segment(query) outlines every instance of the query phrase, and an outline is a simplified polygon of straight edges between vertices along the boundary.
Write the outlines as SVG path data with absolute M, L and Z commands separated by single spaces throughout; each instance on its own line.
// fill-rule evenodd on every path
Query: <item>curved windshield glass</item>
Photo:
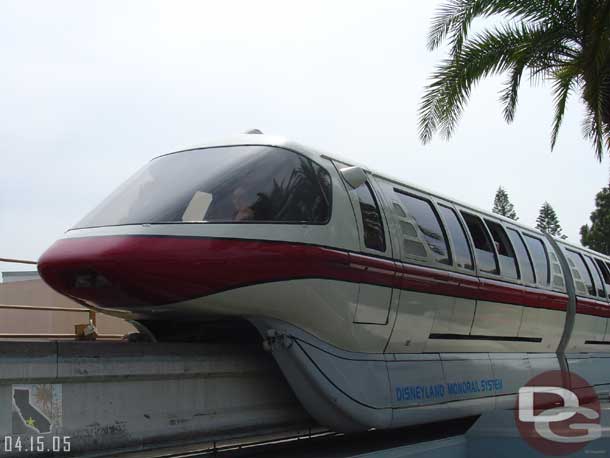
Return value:
M 267 222 L 323 224 L 328 221 L 330 214 L 331 180 L 329 174 L 320 166 L 303 156 L 282 148 L 262 146 L 233 146 L 191 150 L 162 156 L 152 161 L 132 177 L 75 226 L 75 228 L 130 224 L 180 222 Z

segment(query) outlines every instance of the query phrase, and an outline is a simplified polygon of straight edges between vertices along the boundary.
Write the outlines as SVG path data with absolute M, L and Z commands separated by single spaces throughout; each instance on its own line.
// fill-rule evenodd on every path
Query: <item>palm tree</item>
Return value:
M 447 40 L 450 46 L 449 57 L 442 61 L 433 74 L 420 105 L 419 132 L 421 140 L 426 144 L 437 130 L 446 139 L 452 135 L 473 87 L 483 77 L 506 73 L 508 77 L 500 95 L 505 120 L 510 123 L 514 118 L 522 76 L 526 70 L 531 80 L 550 80 L 554 98 L 554 119 L 551 132 L 551 150 L 555 145 L 567 102 L 571 92 L 579 91 L 587 110 L 583 123 L 583 136 L 593 143 L 597 158 L 601 161 L 605 149 L 610 148 L 610 0 L 446 0 L 434 17 L 427 45 L 431 51 Z M 500 17 L 505 20 L 489 26 L 475 36 L 468 36 L 474 18 Z

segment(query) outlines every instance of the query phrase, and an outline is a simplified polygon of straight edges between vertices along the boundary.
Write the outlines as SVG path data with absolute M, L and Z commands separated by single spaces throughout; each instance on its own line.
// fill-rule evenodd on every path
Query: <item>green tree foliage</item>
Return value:
M 513 204 L 511 203 L 507 192 L 500 186 L 495 194 L 494 203 L 492 210 L 495 213 L 509 218 L 514 220 L 518 220 Z
M 595 202 L 596 208 L 590 215 L 591 225 L 583 225 L 580 230 L 581 240 L 582 245 L 590 248 L 596 251 L 606 254 L 610 254 L 610 188 L 605 186 L 596 196 Z
M 550 235 L 564 239 L 568 237 L 562 234 L 562 230 L 560 225 L 559 220 L 553 208 L 548 202 L 544 202 L 544 203 L 540 209 L 538 217 L 536 221 L 536 228 L 543 232 L 550 234 Z
M 425 144 L 438 130 L 445 139 L 452 135 L 473 87 L 483 78 L 504 73 L 507 77 L 499 98 L 504 107 L 504 117 L 507 122 L 513 121 L 518 100 L 518 92 L 524 72 L 533 82 L 547 80 L 551 82 L 554 99 L 554 119 L 551 132 L 551 150 L 555 145 L 567 102 L 571 93 L 578 91 L 585 105 L 585 116 L 583 122 L 583 136 L 592 142 L 598 159 L 610 148 L 610 0 L 445 0 L 433 20 L 427 46 L 431 51 L 447 40 L 450 47 L 449 56 L 441 62 L 432 75 L 420 105 L 419 134 Z M 469 33 L 474 19 L 491 17 L 504 19 L 496 21 L 474 36 Z

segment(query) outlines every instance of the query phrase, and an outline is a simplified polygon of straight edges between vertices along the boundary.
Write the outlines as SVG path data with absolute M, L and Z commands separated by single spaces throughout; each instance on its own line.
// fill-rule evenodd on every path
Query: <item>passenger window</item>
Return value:
M 442 216 L 445 221 L 447 228 L 452 240 L 457 266 L 465 269 L 474 270 L 473 260 L 468 241 L 462 225 L 453 209 L 439 204 L 439 209 Z
M 565 292 L 565 281 L 562 268 L 554 247 L 551 248 L 548 253 L 550 258 L 551 270 L 551 283 L 553 287 L 561 290 Z
M 599 269 L 602 274 L 604 281 L 606 285 L 606 291 L 608 294 L 609 299 L 610 297 L 610 271 L 608 267 L 604 262 L 599 259 L 596 258 L 595 260 Z
M 595 260 L 602 274 L 604 281 L 607 285 L 610 285 L 610 271 L 608 267 L 604 262 L 599 259 L 596 258 Z
M 581 255 L 578 253 L 571 250 L 566 250 L 567 255 L 572 261 L 580 277 L 580 280 L 585 284 L 588 295 L 595 296 L 596 294 L 596 289 L 594 286 L 593 280 L 589 271 Z
M 435 261 L 444 264 L 451 264 L 451 261 L 445 235 L 438 217 L 429 201 L 395 190 L 402 204 L 406 209 L 409 216 L 413 219 L 419 230 L 420 236 L 428 247 Z
M 360 205 L 364 232 L 365 247 L 383 252 L 386 250 L 385 241 L 384 229 L 381 216 L 377 202 L 368 182 L 356 189 Z
M 472 238 L 475 248 L 475 254 L 480 271 L 488 273 L 497 274 L 499 273 L 495 251 L 493 247 L 492 242 L 482 221 L 479 217 L 463 212 L 461 212 Z
M 507 233 L 516 252 L 521 270 L 522 278 L 526 283 L 536 284 L 532 260 L 523 240 L 520 234 L 515 230 L 507 227 Z
M 501 275 L 511 279 L 519 279 L 519 270 L 515 253 L 506 233 L 501 225 L 489 220 L 485 220 L 486 223 L 495 245 L 499 260 L 500 266 L 500 271 Z
M 540 239 L 525 234 L 524 237 L 528 248 L 533 260 L 536 277 L 538 284 L 545 286 L 549 284 L 550 269 L 550 265 L 546 249 L 543 243 Z
M 601 275 L 592 260 L 589 256 L 584 256 L 586 263 L 593 278 L 597 295 L 605 299 L 605 293 L 604 289 L 603 282 Z

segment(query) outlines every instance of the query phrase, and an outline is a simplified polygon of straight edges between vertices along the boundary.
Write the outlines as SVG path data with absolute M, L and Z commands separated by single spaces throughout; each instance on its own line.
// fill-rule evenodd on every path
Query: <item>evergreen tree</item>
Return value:
M 507 217 L 514 220 L 518 220 L 513 204 L 510 202 L 509 197 L 506 191 L 500 186 L 495 194 L 494 203 L 492 211 L 497 214 Z
M 595 202 L 596 208 L 590 215 L 591 225 L 583 225 L 580 230 L 582 245 L 590 248 L 596 251 L 606 254 L 610 254 L 610 187 L 604 187 L 596 196 Z
M 564 235 L 563 236 L 561 227 L 557 216 L 554 210 L 550 204 L 546 200 L 540 209 L 539 215 L 536 221 L 536 228 L 543 232 L 547 233 L 553 236 L 565 239 L 568 237 Z

